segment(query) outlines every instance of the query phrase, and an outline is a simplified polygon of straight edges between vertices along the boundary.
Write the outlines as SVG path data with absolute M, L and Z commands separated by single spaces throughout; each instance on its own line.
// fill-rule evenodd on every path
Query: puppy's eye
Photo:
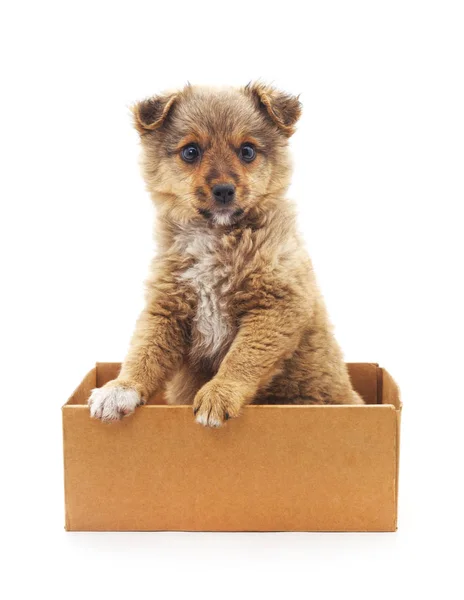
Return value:
M 199 147 L 195 144 L 189 144 L 181 150 L 181 156 L 184 161 L 191 163 L 196 161 L 200 156 L 200 151 Z
M 256 151 L 254 147 L 250 144 L 243 144 L 240 149 L 239 151 L 239 155 L 242 160 L 246 162 L 251 162 L 255 159 L 256 155 Z

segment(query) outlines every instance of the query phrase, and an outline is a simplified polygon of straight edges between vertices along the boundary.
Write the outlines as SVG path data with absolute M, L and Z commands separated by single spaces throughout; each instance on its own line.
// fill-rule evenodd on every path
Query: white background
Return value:
M 464 15 L 462 2 L 437 1 L 265 2 L 48 2 L 3 2 L 0 15 L 1 289 L 2 503 L 4 557 L 6 598 L 59 597 L 74 598 L 280 597 L 349 598 L 419 597 L 424 591 L 447 598 L 462 597 L 461 568 L 463 530 L 462 459 L 463 387 L 462 205 L 464 198 Z M 151 236 L 153 211 L 139 173 L 137 133 L 131 128 L 128 106 L 137 99 L 187 82 L 242 85 L 258 77 L 301 96 L 305 111 L 292 144 L 296 172 L 290 194 L 299 204 L 300 224 L 347 361 L 377 361 L 390 370 L 402 388 L 404 402 L 402 440 L 399 531 L 395 534 L 68 534 L 64 532 L 60 407 L 93 362 L 122 359 L 142 300 L 143 282 L 153 247 Z

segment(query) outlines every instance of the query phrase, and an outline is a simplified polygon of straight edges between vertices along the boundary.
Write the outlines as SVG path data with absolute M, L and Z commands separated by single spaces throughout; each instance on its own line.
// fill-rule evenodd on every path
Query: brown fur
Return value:
M 240 89 L 212 89 L 192 86 L 141 102 L 133 108 L 135 125 L 141 135 L 144 178 L 157 209 L 158 254 L 153 263 L 147 286 L 146 305 L 138 321 L 127 358 L 117 379 L 106 386 L 136 389 L 142 402 L 164 388 L 170 403 L 192 403 L 198 422 L 216 427 L 230 417 L 237 417 L 245 403 L 357 404 L 364 402 L 352 389 L 341 352 L 333 336 L 321 295 L 316 285 L 312 265 L 297 234 L 293 206 L 285 197 L 291 170 L 287 144 L 301 111 L 298 99 L 259 83 Z M 222 223 L 211 189 L 217 183 L 233 183 L 236 187 L 235 202 Z M 202 157 L 193 165 L 182 160 L 180 150 L 191 142 L 202 150 Z M 237 154 L 244 142 L 252 143 L 258 152 L 254 161 L 246 164 Z

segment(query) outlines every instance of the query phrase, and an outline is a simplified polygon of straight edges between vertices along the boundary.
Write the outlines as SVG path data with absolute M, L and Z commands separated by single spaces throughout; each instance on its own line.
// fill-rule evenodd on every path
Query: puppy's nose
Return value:
M 231 184 L 218 184 L 212 187 L 212 192 L 216 201 L 222 204 L 227 204 L 233 201 L 235 196 L 235 186 Z

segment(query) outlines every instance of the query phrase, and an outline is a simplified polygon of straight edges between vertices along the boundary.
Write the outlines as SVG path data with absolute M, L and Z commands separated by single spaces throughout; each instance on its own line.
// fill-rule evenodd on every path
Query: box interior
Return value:
M 369 405 L 381 404 L 386 405 L 393 405 L 398 411 L 401 407 L 398 388 L 395 382 L 388 372 L 374 363 L 348 363 L 347 365 L 353 386 L 365 401 Z M 121 363 L 105 363 L 99 362 L 85 377 L 66 404 L 71 405 L 86 405 L 92 389 L 96 387 L 100 387 L 117 376 L 121 367 Z M 147 404 L 154 405 L 161 405 L 166 404 L 162 392 L 151 399 Z

